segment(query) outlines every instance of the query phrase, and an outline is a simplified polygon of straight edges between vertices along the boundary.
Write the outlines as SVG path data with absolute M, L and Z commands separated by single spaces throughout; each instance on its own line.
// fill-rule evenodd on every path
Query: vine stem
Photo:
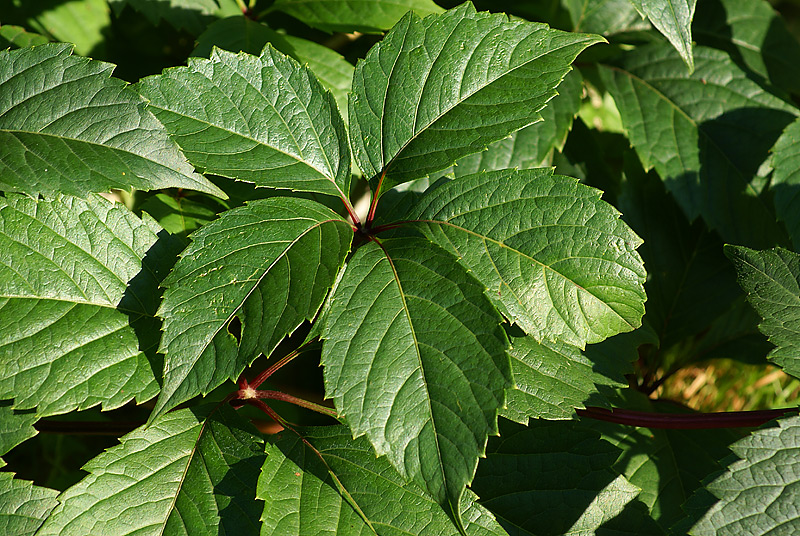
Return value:
M 575 410 L 579 416 L 599 420 L 620 424 L 650 428 L 667 429 L 708 429 L 723 428 L 756 427 L 787 413 L 798 412 L 796 408 L 750 411 L 680 414 L 667 414 L 620 409 L 616 408 L 612 410 L 596 407 Z
M 260 399 L 270 399 L 288 402 L 296 405 L 334 418 L 338 420 L 338 413 L 331 408 L 302 399 L 279 391 L 263 390 L 257 390 L 253 392 L 254 397 Z
M 378 205 L 379 195 L 387 170 L 384 168 L 379 179 L 378 184 L 374 192 L 366 222 L 367 227 L 369 227 L 374 219 L 376 210 Z

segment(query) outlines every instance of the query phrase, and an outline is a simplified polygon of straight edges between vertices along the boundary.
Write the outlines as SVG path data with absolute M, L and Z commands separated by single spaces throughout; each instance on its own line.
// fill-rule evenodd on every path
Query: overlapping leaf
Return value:
M 12 478 L 13 474 L 3 471 L 0 475 L 0 530 L 5 534 L 17 536 L 33 536 L 46 517 L 58 503 L 56 498 L 58 491 L 47 488 L 36 486 L 31 482 Z M 0 459 L 0 467 L 5 466 L 4 462 Z
M 733 444 L 731 448 L 740 459 L 732 464 L 725 472 L 706 487 L 720 500 L 689 531 L 694 536 L 729 534 L 793 534 L 800 522 L 797 507 L 797 495 L 795 491 L 800 481 L 800 468 L 797 461 L 800 453 L 800 417 L 795 416 L 779 420 L 778 426 L 762 429 Z
M 638 327 L 644 312 L 644 268 L 636 250 L 641 241 L 620 218 L 615 209 L 600 199 L 601 192 L 580 184 L 574 179 L 554 175 L 551 169 L 490 171 L 444 182 L 426 192 L 410 212 L 396 217 L 414 222 L 429 238 L 454 254 L 488 290 L 488 295 L 509 318 L 538 340 L 559 340 L 580 347 Z
M 694 49 L 695 71 L 690 76 L 676 52 L 665 44 L 654 44 L 630 52 L 618 67 L 602 67 L 600 72 L 619 109 L 628 136 L 646 169 L 654 167 L 691 221 L 701 215 L 709 227 L 718 231 L 724 240 L 756 247 L 769 246 L 784 241 L 785 234 L 776 222 L 772 206 L 761 196 L 759 170 L 780 133 L 798 114 L 797 109 L 767 92 L 755 83 L 722 52 L 700 47 Z
M 121 438 L 120 444 L 102 453 L 83 467 L 90 475 L 58 496 L 59 504 L 47 519 L 37 534 L 42 536 L 104 534 L 119 536 L 146 534 L 233 534 L 245 536 L 258 534 L 260 506 L 253 497 L 259 469 L 264 460 L 262 442 L 249 424 L 228 407 L 222 407 L 206 418 L 201 411 L 182 410 L 162 416 L 146 427 L 139 428 Z
M 748 294 L 747 299 L 759 315 L 764 319 L 759 328 L 776 347 L 768 357 L 780 366 L 789 374 L 800 377 L 800 255 L 780 248 L 763 251 L 755 251 L 744 247 L 726 246 L 725 252 L 733 262 L 739 275 L 739 282 Z
M 571 31 L 595 33 L 607 36 L 627 31 L 646 30 L 651 27 L 649 23 L 643 20 L 632 4 L 630 0 L 561 0 L 571 19 Z M 532 20 L 540 20 L 538 17 Z
M 532 421 L 528 428 L 501 420 L 501 438 L 492 438 L 487 449 L 487 459 L 481 462 L 472 487 L 480 498 L 481 503 L 496 515 L 499 522 L 509 533 L 524 536 L 542 536 L 570 534 L 594 535 L 601 525 L 617 516 L 641 491 L 609 467 L 620 452 L 596 433 L 569 423 L 550 423 L 546 421 Z
M 489 146 L 485 151 L 467 156 L 457 161 L 454 167 L 454 176 L 459 177 L 481 171 L 507 169 L 511 168 L 526 169 L 537 167 L 549 162 L 554 149 L 562 150 L 574 118 L 580 107 L 582 88 L 582 77 L 578 71 L 571 71 L 558 87 L 558 94 L 540 111 L 543 121 L 532 124 Z
M 635 359 L 640 340 L 625 334 L 609 339 L 597 345 L 591 345 L 583 352 L 576 347 L 557 341 L 536 342 L 532 337 L 513 337 L 510 353 L 515 388 L 508 391 L 506 407 L 500 412 L 502 416 L 521 424 L 527 424 L 529 418 L 552 419 L 571 419 L 575 417 L 575 409 L 587 406 L 610 406 L 608 401 L 596 386 L 625 387 L 625 374 L 632 369 L 631 362 Z M 628 341 L 619 340 L 627 335 Z
M 271 440 L 267 447 L 267 456 L 258 485 L 258 498 L 265 501 L 262 536 L 305 536 L 309 534 L 334 534 L 341 536 L 376 534 L 412 534 L 416 536 L 435 536 L 455 534 L 457 530 L 443 509 L 418 486 L 403 479 L 385 458 L 377 458 L 366 438 L 353 439 L 346 426 L 301 429 L 303 440 L 291 432 L 284 432 Z M 460 509 L 466 533 L 471 536 L 505 535 L 490 512 L 476 503 L 474 495 L 468 492 L 461 499 Z
M 774 202 L 777 215 L 779 219 L 785 222 L 796 250 L 800 250 L 800 118 L 787 127 L 773 148 L 773 162 L 774 170 L 771 189 L 774 193 Z
M 234 0 L 109 0 L 110 5 L 117 15 L 121 13 L 124 7 L 128 5 L 145 15 L 153 24 L 157 24 L 164 19 L 177 29 L 185 29 L 195 35 L 200 34 L 215 17 L 233 16 L 241 12 Z
M 800 42 L 787 30 L 786 23 L 766 0 L 719 0 L 714 2 L 700 2 L 695 18 L 694 36 L 698 44 L 719 48 L 728 52 L 737 60 L 772 84 L 795 94 L 800 94 L 800 72 L 796 67 L 800 62 Z
M 549 29 L 546 25 L 508 20 L 505 15 L 475 12 L 471 4 L 467 3 L 440 15 L 432 15 L 423 19 L 407 14 L 377 46 L 356 66 L 349 112 L 353 149 L 358 163 L 367 178 L 386 173 L 381 192 L 399 183 L 422 177 L 451 165 L 458 158 L 484 149 L 486 145 L 540 119 L 537 113 L 556 93 L 556 88 L 570 68 L 570 64 L 583 49 L 603 39 L 596 36 L 572 34 Z
M 643 17 L 647 17 L 654 26 L 662 33 L 678 52 L 688 67 L 690 72 L 694 69 L 694 65 L 692 49 L 692 20 L 694 16 L 696 0 L 630 0 Z
M 228 379 L 234 379 L 261 353 L 268 355 L 281 340 L 305 320 L 314 317 L 347 254 L 353 234 L 350 225 L 329 209 L 309 200 L 284 197 L 254 201 L 246 206 L 223 213 L 220 218 L 204 226 L 192 236 L 193 241 L 163 284 L 167 289 L 158 314 L 165 320 L 161 347 L 166 356 L 163 388 L 154 413 L 159 414 L 198 394 L 204 394 Z M 236 324 L 241 325 L 241 334 L 235 338 Z
M 421 16 L 436 13 L 441 13 L 442 9 L 431 0 L 277 0 L 272 7 L 297 18 L 312 27 L 328 31 L 378 33 L 387 30 L 400 20 L 405 13 L 411 10 Z
M 39 34 L 28 32 L 22 27 L 7 24 L 0 26 L 0 48 L 18 48 L 27 47 L 44 44 L 48 42 L 48 38 Z
M 146 190 L 173 187 L 193 189 L 222 197 L 226 195 L 204 178 L 193 171 L 163 127 L 145 108 L 145 102 L 122 81 L 111 77 L 112 65 L 70 55 L 71 46 L 66 44 L 48 44 L 32 48 L 0 52 L 0 187 L 5 191 L 25 192 L 29 195 L 63 193 L 80 196 L 113 188 Z
M 319 82 L 308 69 L 268 45 L 259 57 L 243 53 L 235 54 L 219 49 L 213 51 L 210 59 L 190 58 L 188 66 L 169 69 L 162 74 L 146 78 L 136 87 L 150 102 L 150 108 L 170 132 L 192 163 L 210 173 L 252 182 L 256 185 L 321 193 L 348 198 L 350 183 L 350 158 L 346 132 L 332 95 L 322 89 Z
M 258 56 L 268 42 L 279 51 L 308 66 L 324 87 L 332 92 L 343 118 L 347 121 L 347 93 L 350 91 L 354 67 L 337 52 L 327 47 L 309 40 L 290 35 L 278 33 L 262 23 L 251 20 L 243 16 L 227 18 L 214 23 L 198 38 L 197 46 L 193 52 L 192 56 L 209 57 L 214 46 L 234 52 L 242 51 Z
M 324 366 L 326 392 L 357 437 L 366 434 L 379 455 L 385 455 L 404 477 L 417 482 L 454 517 L 465 485 L 471 480 L 489 433 L 496 433 L 496 416 L 505 399 L 505 389 L 511 385 L 505 335 L 500 325 L 501 318 L 483 294 L 482 288 L 450 255 L 422 238 L 386 240 L 380 246 L 374 241 L 360 248 L 352 258 L 332 300 L 325 329 L 322 362 Z
M 52 40 L 75 45 L 76 53 L 83 56 L 104 57 L 106 53 L 107 30 L 111 21 L 107 0 L 60 0 L 56 1 L 34 2 L 6 1 L 2 4 L 3 18 L 1 22 L 9 22 L 13 20 L 25 27 L 46 36 Z
M 104 409 L 116 408 L 135 398 L 141 402 L 155 395 L 158 390 L 152 364 L 144 352 L 154 352 L 159 328 L 154 317 L 159 298 L 158 285 L 177 253 L 168 237 L 159 240 L 160 227 L 150 218 L 141 220 L 123 206 L 95 196 L 86 201 L 75 198 L 57 197 L 50 201 L 39 201 L 15 195 L 0 199 L 0 350 L 0 399 L 15 398 L 15 408 L 36 408 L 39 415 L 56 414 L 101 404 Z
M 19 413 L 14 411 L 10 405 L 6 401 L 5 405 L 0 405 L 0 456 L 4 455 L 14 447 L 37 434 L 33 426 L 38 417 L 35 413 Z

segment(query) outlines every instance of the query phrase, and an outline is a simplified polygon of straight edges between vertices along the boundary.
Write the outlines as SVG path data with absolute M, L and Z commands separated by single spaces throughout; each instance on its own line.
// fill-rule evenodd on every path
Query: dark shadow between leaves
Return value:
M 157 352 L 161 336 L 161 320 L 155 315 L 161 301 L 162 290 L 159 286 L 177 261 L 178 255 L 186 244 L 176 236 L 162 230 L 158 235 L 158 239 L 148 250 L 143 259 L 141 271 L 128 282 L 125 293 L 117 306 L 118 310 L 129 317 L 129 322 L 139 340 L 139 348 L 147 358 L 157 381 L 161 386 L 163 370 L 163 356 Z

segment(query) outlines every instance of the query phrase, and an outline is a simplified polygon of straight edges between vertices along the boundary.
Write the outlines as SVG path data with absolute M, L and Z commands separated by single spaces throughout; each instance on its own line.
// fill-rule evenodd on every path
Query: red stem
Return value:
M 273 364 L 267 369 L 262 372 L 251 382 L 247 383 L 244 387 L 240 384 L 240 389 L 248 387 L 255 389 L 276 372 L 296 357 L 300 352 L 301 347 L 291 352 Z
M 651 428 L 668 429 L 703 429 L 749 427 L 757 427 L 771 420 L 791 412 L 797 412 L 797 408 L 776 409 L 772 410 L 727 412 L 682 414 L 666 414 L 628 410 L 616 408 L 612 410 L 595 407 L 575 410 L 579 416 L 599 420 L 621 424 Z
M 369 212 L 367 217 L 366 224 L 369 227 L 374 219 L 378 203 L 380 190 L 381 190 L 382 184 L 386 174 L 387 169 L 384 169 L 381 174 L 376 190 L 374 192 Z
M 267 390 L 259 390 L 255 392 L 255 396 L 260 399 L 267 399 L 278 400 L 288 402 L 307 409 L 338 419 L 338 415 L 335 410 L 282 392 Z

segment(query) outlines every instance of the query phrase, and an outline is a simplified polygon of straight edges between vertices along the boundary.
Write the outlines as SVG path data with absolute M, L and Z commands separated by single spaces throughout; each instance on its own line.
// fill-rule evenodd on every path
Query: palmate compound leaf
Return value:
M 240 536 L 258 535 L 261 505 L 256 502 L 254 493 L 260 468 L 264 460 L 262 441 L 253 427 L 226 404 L 207 415 L 207 411 L 196 408 L 172 412 L 122 437 L 119 445 L 109 449 L 86 464 L 83 469 L 90 474 L 58 496 L 59 504 L 47 519 L 37 534 L 44 536 L 208 535 L 224 534 Z
M 116 408 L 135 398 L 139 402 L 147 400 L 159 392 L 153 368 L 161 365 L 153 357 L 159 329 L 155 314 L 159 298 L 158 285 L 176 257 L 179 246 L 150 218 L 139 219 L 125 207 L 95 195 L 86 200 L 63 196 L 48 200 L 35 200 L 14 194 L 0 200 L 0 399 L 14 398 L 17 409 L 35 408 L 40 417 L 100 405 L 105 409 Z
M 800 250 L 800 118 L 786 128 L 772 149 L 774 154 L 772 163 L 774 167 L 771 189 L 774 193 L 774 203 L 778 219 L 784 221 L 796 250 Z
M 487 447 L 487 458 L 480 463 L 472 488 L 480 498 L 480 503 L 494 513 L 499 523 L 511 534 L 522 536 L 602 535 L 597 529 L 624 511 L 626 505 L 636 498 L 640 490 L 610 468 L 620 451 L 600 437 L 598 433 L 580 427 L 577 423 L 563 422 L 532 421 L 527 428 L 501 419 L 499 438 L 492 438 Z
M 113 65 L 71 55 L 71 45 L 58 43 L 11 51 L 0 51 L 0 186 L 1 190 L 21 192 L 31 195 L 63 193 L 82 197 L 89 193 L 106 191 L 112 188 L 145 190 L 176 187 L 201 191 L 225 198 L 225 194 L 206 179 L 194 172 L 164 128 L 146 108 L 145 102 L 122 81 L 111 77 Z
M 697 0 L 630 0 L 640 14 L 648 19 L 667 39 L 678 52 L 688 67 L 690 73 L 694 68 L 692 48 L 692 21 Z
M 542 24 L 508 20 L 503 14 L 477 13 L 469 2 L 440 15 L 431 15 L 423 19 L 409 12 L 356 66 L 349 110 L 352 143 L 356 159 L 365 176 L 377 178 L 383 171 L 386 175 L 378 194 L 400 183 L 422 177 L 450 166 L 460 157 L 483 150 L 488 144 L 540 119 L 538 112 L 556 93 L 556 88 L 569 70 L 571 62 L 584 48 L 603 40 L 598 36 L 574 34 L 553 30 Z
M 424 490 L 412 482 L 407 482 L 385 458 L 377 458 L 368 440 L 363 437 L 354 440 L 347 426 L 324 427 L 301 429 L 302 439 L 290 430 L 273 437 L 267 445 L 267 455 L 258 484 L 258 498 L 265 501 L 261 536 L 304 536 L 322 534 L 341 536 L 388 534 L 423 536 L 442 536 L 456 534 L 456 528 L 441 506 L 432 500 Z M 506 536 L 491 513 L 477 503 L 474 494 L 466 492 L 461 499 L 460 510 L 466 533 L 470 536 Z
M 444 180 L 426 192 L 408 213 L 391 215 L 396 219 L 413 222 L 427 237 L 455 255 L 488 290 L 487 294 L 506 316 L 538 340 L 559 340 L 581 348 L 621 332 L 631 331 L 641 325 L 645 298 L 643 287 L 645 273 L 642 261 L 635 250 L 642 242 L 619 217 L 619 212 L 600 198 L 600 191 L 578 183 L 576 179 L 553 175 L 552 169 L 505 170 L 475 174 L 449 181 Z
M 166 356 L 162 391 L 153 413 L 155 417 L 198 394 L 205 394 L 228 379 L 236 379 L 243 369 L 261 353 L 268 355 L 283 338 L 294 331 L 303 321 L 314 317 L 343 263 L 353 236 L 351 226 L 331 210 L 313 201 L 287 197 L 280 197 L 256 201 L 224 213 L 216 220 L 205 225 L 192 235 L 193 240 L 163 284 L 167 289 L 158 313 L 164 320 L 161 350 Z M 231 323 L 242 325 L 239 340 L 232 333 L 237 332 Z
M 431 0 L 278 0 L 274 3 L 273 8 L 294 16 L 311 27 L 333 32 L 356 32 L 379 33 L 389 29 L 408 11 L 413 11 L 421 16 L 444 11 Z
M 764 320 L 758 327 L 775 346 L 768 358 L 783 368 L 785 372 L 800 378 L 800 255 L 781 248 L 771 250 L 757 251 L 738 246 L 725 245 L 725 252 L 734 264 L 736 268 L 740 285 L 747 293 L 747 300 Z
M 731 448 L 740 459 L 729 466 L 726 472 L 707 485 L 707 489 L 720 500 L 688 531 L 692 536 L 753 535 L 795 535 L 800 519 L 797 506 L 797 488 L 800 481 L 800 416 L 779 419 L 777 425 L 759 430 L 733 444 Z
M 701 47 L 694 49 L 695 71 L 689 75 L 684 64 L 670 46 L 655 43 L 627 53 L 621 64 L 613 67 L 601 66 L 600 73 L 620 112 L 624 128 L 645 169 L 654 167 L 689 219 L 701 216 L 709 227 L 719 232 L 723 240 L 755 247 L 769 247 L 785 241 L 785 232 L 778 224 L 771 204 L 760 191 L 759 169 L 768 157 L 768 152 L 783 130 L 800 112 L 789 104 L 772 95 L 754 82 L 723 52 Z
M 314 192 L 348 198 L 350 185 L 350 155 L 346 131 L 333 96 L 323 89 L 311 70 L 267 45 L 260 56 L 214 49 L 210 59 L 189 58 L 188 66 L 168 69 L 161 74 L 143 79 L 135 88 L 149 101 L 149 108 L 165 126 L 193 164 L 209 173 L 251 182 L 259 186 Z
M 502 319 L 483 293 L 483 288 L 446 252 L 422 238 L 403 238 L 372 242 L 360 248 L 351 259 L 333 297 L 325 328 L 322 358 L 327 396 L 331 397 L 356 438 L 366 434 L 379 456 L 384 454 L 403 476 L 424 488 L 458 522 L 459 502 L 466 484 L 472 479 L 479 456 L 483 453 L 488 434 L 496 432 L 497 410 L 503 406 L 506 388 L 511 386 L 509 359 L 505 352 L 508 342 L 500 323 Z

